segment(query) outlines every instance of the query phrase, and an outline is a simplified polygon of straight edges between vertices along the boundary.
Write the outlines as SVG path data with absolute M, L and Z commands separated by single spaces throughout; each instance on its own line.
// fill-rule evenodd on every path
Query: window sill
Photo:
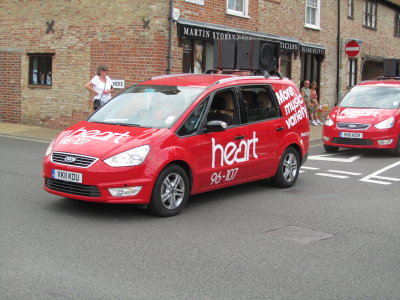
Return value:
M 28 85 L 28 88 L 35 89 L 50 89 L 53 87 L 50 85 Z
M 250 16 L 249 15 L 245 15 L 239 12 L 229 11 L 227 11 L 226 14 L 232 16 L 239 17 L 247 19 L 250 19 Z
M 310 29 L 321 31 L 321 28 L 318 26 L 313 25 L 309 24 L 305 24 L 304 27 Z

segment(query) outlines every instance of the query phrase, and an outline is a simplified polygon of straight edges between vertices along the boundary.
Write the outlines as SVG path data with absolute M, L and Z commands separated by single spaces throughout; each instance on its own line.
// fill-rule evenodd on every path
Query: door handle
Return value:
M 276 130 L 278 131 L 282 131 L 286 128 L 282 127 L 277 127 Z
M 245 138 L 246 137 L 242 135 L 241 136 L 237 136 L 233 139 L 237 140 L 240 140 Z

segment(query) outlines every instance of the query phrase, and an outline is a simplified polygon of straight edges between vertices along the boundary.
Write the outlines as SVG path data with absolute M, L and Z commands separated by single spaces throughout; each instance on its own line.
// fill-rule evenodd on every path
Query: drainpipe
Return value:
M 166 74 L 170 74 L 171 70 L 172 62 L 172 44 L 173 24 L 173 0 L 170 0 L 169 3 L 169 17 L 168 15 L 169 27 L 168 45 L 167 64 Z
M 337 61 L 336 80 L 337 81 L 336 88 L 336 98 L 335 105 L 337 105 L 341 98 L 341 78 L 340 74 L 341 60 L 341 41 L 340 22 L 341 17 L 340 8 L 340 1 L 342 0 L 337 0 L 337 7 L 338 11 L 337 22 Z

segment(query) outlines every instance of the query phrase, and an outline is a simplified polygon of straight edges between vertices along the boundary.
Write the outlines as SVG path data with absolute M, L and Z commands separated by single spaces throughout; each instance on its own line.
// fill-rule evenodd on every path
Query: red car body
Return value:
M 351 148 L 380 149 L 387 149 L 392 151 L 399 156 L 400 154 L 400 80 L 387 80 L 378 80 L 361 82 L 356 86 L 343 98 L 342 102 L 331 111 L 328 119 L 325 123 L 323 129 L 323 141 L 325 149 L 329 152 L 336 152 L 340 147 Z
M 77 123 L 59 134 L 49 147 L 43 162 L 44 189 L 54 195 L 86 201 L 110 203 L 152 204 L 155 200 L 155 190 L 161 188 L 161 199 L 166 191 L 179 195 L 172 202 L 165 200 L 170 208 L 162 207 L 153 209 L 157 214 L 166 216 L 180 213 L 180 204 L 187 196 L 238 184 L 270 177 L 276 178 L 279 170 L 288 175 L 288 180 L 278 180 L 278 186 L 289 187 L 296 181 L 299 167 L 307 159 L 309 144 L 309 122 L 304 103 L 299 91 L 292 81 L 258 76 L 214 75 L 210 74 L 189 75 L 159 76 L 129 88 L 97 111 L 85 121 Z M 159 123 L 156 117 L 146 115 L 154 101 L 165 98 L 170 101 L 168 106 L 156 105 L 164 111 L 171 109 L 177 95 L 186 96 L 185 103 L 176 117 L 172 112 Z M 231 121 L 209 120 L 215 100 L 222 97 L 233 105 L 231 109 L 225 107 L 224 114 L 230 114 Z M 272 107 L 250 109 L 245 99 L 245 93 L 262 98 L 267 94 Z M 125 161 L 131 161 L 134 165 L 125 166 Z M 164 175 L 159 188 L 156 182 Z M 261 113 L 264 117 L 257 119 L 257 113 Z M 135 121 L 127 121 L 132 115 Z M 178 180 L 182 183 L 177 187 Z

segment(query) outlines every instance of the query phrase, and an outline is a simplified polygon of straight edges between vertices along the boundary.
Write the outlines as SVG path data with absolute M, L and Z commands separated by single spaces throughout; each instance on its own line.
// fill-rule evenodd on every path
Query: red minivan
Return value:
M 337 152 L 339 147 L 352 148 L 387 149 L 399 157 L 400 153 L 400 80 L 388 79 L 380 79 L 382 80 L 365 81 L 356 85 L 330 113 L 328 120 L 324 122 L 323 133 L 323 139 L 324 147 L 327 152 Z
M 128 88 L 94 113 L 89 118 L 74 125 L 59 134 L 47 149 L 43 164 L 44 189 L 53 194 L 64 197 L 93 202 L 143 204 L 152 212 L 161 216 L 171 216 L 179 213 L 191 195 L 265 178 L 271 178 L 273 183 L 280 187 L 290 187 L 296 182 L 300 166 L 307 160 L 309 144 L 309 122 L 306 107 L 298 89 L 292 81 L 273 77 L 206 74 L 180 74 L 156 77 Z

